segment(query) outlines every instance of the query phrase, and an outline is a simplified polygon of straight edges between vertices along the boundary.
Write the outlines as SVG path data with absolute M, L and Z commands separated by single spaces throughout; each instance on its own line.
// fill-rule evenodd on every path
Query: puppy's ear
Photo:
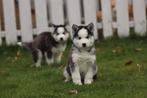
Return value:
M 92 23 L 88 24 L 87 29 L 91 31 L 92 32 L 94 32 L 94 25 L 95 24 Z
M 47 24 L 49 25 L 49 30 L 52 34 L 54 32 L 56 25 L 52 23 Z
M 79 28 L 77 25 L 73 24 L 72 27 L 73 34 L 77 32 Z
M 48 26 L 51 27 L 55 27 L 56 25 L 52 23 L 49 23 Z
M 66 23 L 63 25 L 64 27 L 67 31 L 68 32 L 70 32 L 70 26 Z
M 69 31 L 70 33 L 70 26 L 69 25 L 65 25 L 65 27 L 68 33 Z

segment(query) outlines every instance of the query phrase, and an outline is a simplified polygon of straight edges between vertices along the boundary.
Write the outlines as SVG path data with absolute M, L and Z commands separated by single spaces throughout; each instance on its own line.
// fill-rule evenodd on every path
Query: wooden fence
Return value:
M 67 23 L 70 27 L 73 24 L 77 24 L 79 25 L 83 23 L 87 24 L 91 22 L 95 23 L 95 32 L 94 34 L 96 39 L 100 38 L 100 33 L 102 33 L 103 37 L 106 38 L 114 36 L 116 34 L 120 37 L 126 37 L 130 35 L 130 28 L 133 28 L 136 33 L 137 34 L 143 36 L 146 34 L 147 30 L 147 0 L 0 0 L 0 46 L 4 41 L 8 45 L 12 44 L 16 44 L 18 40 L 20 40 L 24 42 L 32 41 L 34 36 L 44 31 L 48 31 L 49 30 L 48 23 L 63 24 Z

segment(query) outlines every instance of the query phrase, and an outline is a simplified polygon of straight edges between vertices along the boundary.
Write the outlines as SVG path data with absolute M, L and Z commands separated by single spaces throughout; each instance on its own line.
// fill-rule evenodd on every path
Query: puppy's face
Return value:
M 69 33 L 66 26 L 64 25 L 53 25 L 53 34 L 52 32 L 53 38 L 58 42 L 62 42 L 60 43 L 65 42 L 67 41 L 69 37 Z
M 94 44 L 94 36 L 93 35 L 94 27 L 93 23 L 88 24 L 90 25 L 85 26 L 81 26 L 73 25 L 72 27 L 74 36 L 73 34 L 73 43 L 77 48 L 82 49 L 87 49 L 93 46 Z

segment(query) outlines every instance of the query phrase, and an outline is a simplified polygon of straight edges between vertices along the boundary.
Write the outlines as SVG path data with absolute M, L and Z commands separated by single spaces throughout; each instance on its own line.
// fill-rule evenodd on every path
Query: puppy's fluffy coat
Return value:
M 71 80 L 71 78 L 73 82 L 78 85 L 87 84 L 91 84 L 96 77 L 97 75 L 97 71 L 96 58 L 96 54 L 94 42 L 94 38 L 93 34 L 94 30 L 94 26 L 93 23 L 88 24 L 90 25 L 84 26 L 80 26 L 74 25 L 72 26 L 73 34 L 73 45 L 71 50 L 69 59 L 68 64 L 65 68 L 64 71 L 65 82 L 67 82 Z
M 36 37 L 35 38 L 32 42 L 26 43 L 22 43 L 22 47 L 23 46 L 31 50 L 32 55 L 33 59 L 34 62 L 36 67 L 40 67 L 41 65 L 42 60 L 45 59 L 46 63 L 48 64 L 55 63 L 53 62 L 58 63 L 62 60 L 61 59 L 62 54 L 66 47 L 66 43 L 69 37 L 69 33 L 65 25 L 56 25 L 52 24 L 50 25 L 53 29 L 53 32 L 43 32 Z

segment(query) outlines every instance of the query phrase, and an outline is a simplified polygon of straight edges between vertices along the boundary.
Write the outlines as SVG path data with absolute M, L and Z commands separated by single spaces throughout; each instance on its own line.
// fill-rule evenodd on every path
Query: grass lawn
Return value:
M 31 55 L 29 51 L 16 46 L 6 47 L 0 47 L 0 98 L 147 98 L 147 38 L 128 38 L 124 39 L 112 39 L 101 41 L 96 44 L 97 52 L 97 62 L 99 66 L 99 73 L 98 71 L 99 78 L 91 85 L 86 85 L 78 86 L 71 83 L 63 83 L 63 69 L 66 63 L 69 49 L 70 45 L 68 47 L 65 53 L 61 65 L 54 64 L 50 66 L 45 65 L 40 68 L 31 67 L 32 63 Z M 77 95 L 75 92 L 73 91 L 77 91 Z

